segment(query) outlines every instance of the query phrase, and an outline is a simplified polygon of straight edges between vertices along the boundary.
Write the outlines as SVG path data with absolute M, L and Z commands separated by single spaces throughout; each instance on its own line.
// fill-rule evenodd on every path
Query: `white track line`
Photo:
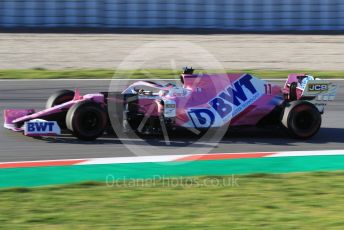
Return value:
M 79 165 L 100 164 L 110 164 L 131 163 L 145 163 L 164 162 L 168 162 L 177 160 L 179 158 L 185 157 L 190 155 L 170 155 L 162 156 L 164 155 L 160 156 L 148 156 L 128 157 L 120 157 L 106 158 L 102 158 L 86 159 L 87 161 L 80 163 L 76 164 Z
M 132 163 L 144 163 L 165 162 L 171 162 L 176 161 L 182 158 L 189 157 L 194 157 L 198 156 L 200 157 L 206 155 L 227 155 L 225 154 L 231 155 L 236 154 L 238 155 L 255 154 L 255 152 L 248 152 L 246 153 L 215 153 L 201 154 L 171 155 L 149 156 L 127 157 L 100 158 L 95 158 L 85 159 L 85 162 L 78 163 L 77 165 L 82 165 L 105 164 L 109 164 Z M 344 155 L 344 150 L 322 150 L 318 151 L 296 151 L 274 152 L 267 152 L 265 153 L 272 153 L 262 158 L 277 157 L 281 157 L 316 156 L 323 156 L 340 155 Z M 259 153 L 264 153 L 263 151 Z
M 76 163 L 72 165 L 88 165 L 111 164 L 138 163 L 152 163 L 175 162 L 181 160 L 182 163 L 184 157 L 190 157 L 196 160 L 198 155 L 202 160 L 202 156 L 217 155 L 239 155 L 237 156 L 243 155 L 243 158 L 238 158 L 242 159 L 249 154 L 259 154 L 254 152 L 245 152 L 243 153 L 216 153 L 196 154 L 174 155 L 143 156 L 131 157 L 123 157 L 101 158 L 72 159 L 43 160 L 39 161 L 30 161 L 8 162 L 0 162 L 0 169 L 2 165 L 10 164 L 41 163 L 47 163 L 48 167 L 50 162 L 67 161 L 65 162 L 77 161 L 81 161 L 80 163 Z M 344 150 L 321 150 L 317 151 L 294 151 L 272 152 L 265 152 L 269 155 L 257 157 L 252 158 L 260 158 L 283 157 L 287 157 L 318 156 L 327 156 L 344 155 Z M 264 152 L 258 152 L 260 154 L 264 154 Z M 220 157 L 219 160 L 226 159 Z M 189 161 L 194 161 L 192 160 L 186 160 Z M 216 156 L 214 159 L 216 160 Z
M 344 150 L 319 150 L 317 151 L 293 151 L 277 152 L 277 153 L 272 155 L 266 156 L 264 157 L 284 157 L 303 156 L 319 156 L 338 155 L 344 155 Z

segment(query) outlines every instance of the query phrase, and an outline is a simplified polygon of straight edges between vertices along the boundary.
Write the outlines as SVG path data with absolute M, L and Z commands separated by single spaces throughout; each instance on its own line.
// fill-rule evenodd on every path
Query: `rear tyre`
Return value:
M 282 121 L 283 126 L 287 128 L 290 134 L 294 137 L 302 139 L 310 138 L 316 134 L 320 128 L 322 120 L 321 115 L 317 108 L 312 104 L 308 102 L 304 101 L 293 101 L 287 105 L 285 109 L 283 114 Z
M 74 92 L 70 90 L 60 90 L 51 95 L 48 99 L 46 103 L 46 109 L 52 108 L 53 107 L 57 105 L 59 105 L 72 100 L 74 97 Z
M 72 106 L 67 113 L 66 120 L 66 124 L 68 129 L 73 132 L 74 136 L 81 140 L 90 141 L 97 139 L 98 137 L 102 135 L 107 126 L 107 115 L 103 108 L 98 104 L 94 102 L 90 101 L 82 101 Z

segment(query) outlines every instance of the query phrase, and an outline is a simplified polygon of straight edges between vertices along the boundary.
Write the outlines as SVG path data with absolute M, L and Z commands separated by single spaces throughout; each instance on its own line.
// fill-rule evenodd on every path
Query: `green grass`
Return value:
M 108 69 L 71 69 L 57 70 L 35 69 L 26 69 L 22 70 L 12 69 L 6 69 L 4 70 L 0 70 L 0 79 L 87 79 L 104 78 L 109 79 L 114 77 L 117 78 L 130 78 L 134 79 L 141 78 L 177 78 L 181 71 L 175 71 L 167 69 L 150 69 L 128 70 L 117 71 Z M 246 72 L 262 78 L 286 78 L 289 73 L 308 73 L 320 78 L 344 78 L 344 71 L 329 71 L 295 70 L 251 70 L 247 69 L 245 70 L 227 70 L 228 73 Z M 206 73 L 217 72 L 219 71 L 207 70 Z M 197 74 L 203 71 L 196 71 Z
M 98 183 L 87 183 L 72 185 L 54 186 L 38 188 L 20 188 L 0 190 L 0 228 L 23 229 L 29 228 L 36 229 L 89 229 L 93 228 L 102 229 L 341 229 L 344 225 L 343 213 L 344 187 L 344 171 L 313 173 L 272 174 L 238 175 L 236 183 L 229 183 L 232 177 L 204 177 L 184 178 L 182 182 L 177 179 L 172 181 L 162 180 L 155 183 L 148 183 L 144 188 L 142 184 L 134 186 L 132 181 L 125 181 L 111 187 Z M 216 181 L 226 181 L 226 186 L 219 186 Z M 165 186 L 173 183 L 175 186 Z

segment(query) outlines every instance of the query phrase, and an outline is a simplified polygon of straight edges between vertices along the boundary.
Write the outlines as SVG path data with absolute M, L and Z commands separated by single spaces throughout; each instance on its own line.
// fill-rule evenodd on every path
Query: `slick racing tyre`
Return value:
M 70 90 L 60 90 L 56 92 L 49 97 L 46 103 L 46 109 L 49 109 L 55 106 L 62 104 L 71 100 L 74 98 L 74 92 Z M 60 127 L 60 128 L 65 129 L 66 127 L 65 120 L 67 111 L 64 111 L 53 115 L 49 117 L 49 120 L 53 120 L 57 121 L 57 122 Z
M 48 99 L 46 103 L 46 109 L 52 108 L 53 107 L 57 105 L 59 105 L 72 100 L 74 97 L 74 92 L 70 90 L 60 90 L 51 95 Z
M 66 124 L 68 129 L 73 132 L 74 136 L 81 140 L 90 141 L 97 139 L 98 137 L 102 135 L 107 126 L 107 115 L 103 108 L 98 104 L 94 102 L 90 101 L 82 101 L 72 106 L 67 113 L 66 118 Z
M 287 128 L 290 134 L 294 137 L 304 139 L 309 138 L 313 136 L 317 133 L 320 128 L 322 120 L 321 115 L 317 108 L 309 102 L 305 101 L 293 101 L 287 105 L 284 111 L 282 119 L 282 125 Z

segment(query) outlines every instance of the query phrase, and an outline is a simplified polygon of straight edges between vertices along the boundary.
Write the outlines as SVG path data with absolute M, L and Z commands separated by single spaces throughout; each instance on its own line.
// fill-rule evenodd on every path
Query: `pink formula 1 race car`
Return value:
M 122 92 L 105 92 L 93 94 L 80 95 L 78 91 L 62 90 L 55 93 L 48 99 L 45 110 L 37 112 L 33 109 L 8 109 L 4 111 L 4 127 L 14 131 L 21 131 L 28 136 L 40 136 L 59 135 L 63 131 L 69 131 L 79 139 L 90 141 L 100 137 L 104 132 L 115 126 L 115 131 L 126 132 L 134 132 L 140 134 L 161 134 L 165 132 L 184 130 L 190 130 L 202 132 L 204 130 L 246 126 L 284 127 L 293 136 L 299 138 L 309 138 L 317 133 L 321 125 L 321 115 L 327 102 L 335 99 L 337 85 L 327 81 L 316 79 L 306 74 L 290 74 L 283 88 L 248 74 L 193 74 L 193 68 L 185 68 L 184 73 L 180 75 L 181 84 L 161 84 L 149 81 L 139 81 L 131 85 Z

